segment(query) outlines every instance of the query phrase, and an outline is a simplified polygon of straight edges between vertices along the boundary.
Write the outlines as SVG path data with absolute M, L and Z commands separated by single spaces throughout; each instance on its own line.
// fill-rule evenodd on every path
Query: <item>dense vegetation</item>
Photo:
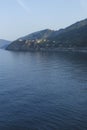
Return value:
M 78 22 L 64 29 L 61 29 L 57 31 L 50 30 L 48 29 L 36 32 L 20 38 L 15 41 L 12 42 L 7 48 L 8 50 L 25 51 L 36 50 L 40 50 L 60 48 L 87 48 L 87 19 L 84 20 L 79 22 Z

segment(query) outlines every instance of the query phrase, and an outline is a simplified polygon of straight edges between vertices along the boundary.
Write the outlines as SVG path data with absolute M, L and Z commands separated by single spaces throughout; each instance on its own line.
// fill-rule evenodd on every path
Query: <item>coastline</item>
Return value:
M 19 51 L 23 52 L 21 51 L 26 52 L 80 52 L 87 53 L 87 48 L 80 48 L 82 47 L 78 48 L 80 47 L 76 48 L 78 47 L 73 48 L 69 48 L 63 47 L 60 48 L 60 47 L 56 48 L 42 48 L 36 49 L 38 48 L 32 48 L 20 49 L 14 48 L 16 49 L 10 48 L 11 49 L 7 49 L 5 50 L 12 51 L 16 51 L 19 52 L 17 51 L 21 52 Z

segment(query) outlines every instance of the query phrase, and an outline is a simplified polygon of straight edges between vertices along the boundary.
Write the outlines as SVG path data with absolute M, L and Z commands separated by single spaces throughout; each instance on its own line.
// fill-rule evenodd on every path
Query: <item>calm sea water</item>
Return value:
M 0 50 L 0 130 L 87 130 L 87 54 L 85 53 L 49 53 L 37 53 L 13 52 L 2 50 Z

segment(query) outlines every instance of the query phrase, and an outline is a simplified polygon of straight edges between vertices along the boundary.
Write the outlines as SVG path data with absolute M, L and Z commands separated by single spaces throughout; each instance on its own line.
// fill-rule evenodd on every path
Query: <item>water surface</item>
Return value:
M 2 50 L 0 50 L 0 130 L 87 130 L 87 54 L 85 53 L 67 53 L 69 52 L 63 53 L 65 52 L 59 53 L 45 53 L 47 52 L 42 53 L 36 52 L 38 53 L 30 52 L 14 52 Z

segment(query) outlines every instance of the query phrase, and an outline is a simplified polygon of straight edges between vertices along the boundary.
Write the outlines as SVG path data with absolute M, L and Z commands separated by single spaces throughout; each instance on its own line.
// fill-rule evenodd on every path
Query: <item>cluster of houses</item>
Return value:
M 21 43 L 25 42 L 23 43 L 30 47 L 36 47 L 36 48 L 44 45 L 44 47 L 55 46 L 56 41 L 55 43 L 55 41 L 51 41 L 47 39 L 42 39 L 28 40 L 19 39 L 17 40 Z M 42 43 L 42 44 L 41 45 L 41 43 Z M 43 44 L 44 43 L 46 44 Z M 51 43 L 53 44 L 50 44 Z
M 38 43 L 47 42 L 51 42 L 49 41 L 51 40 L 45 39 L 36 39 L 34 40 L 25 40 L 25 44 L 26 42 L 26 44 L 31 42 L 34 43 Z M 18 39 L 19 43 L 20 42 L 24 41 L 23 39 Z M 55 43 L 55 41 L 50 41 L 52 42 Z

